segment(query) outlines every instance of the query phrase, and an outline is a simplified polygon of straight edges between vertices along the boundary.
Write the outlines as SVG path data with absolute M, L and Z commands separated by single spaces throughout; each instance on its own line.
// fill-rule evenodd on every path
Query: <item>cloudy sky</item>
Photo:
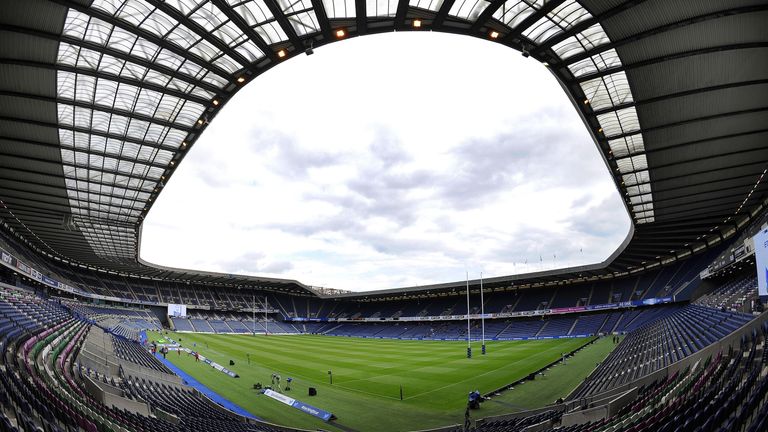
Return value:
M 141 258 L 157 264 L 202 270 L 290 278 L 312 285 L 361 291 L 463 280 L 467 270 L 471 277 L 507 275 L 603 261 L 615 250 L 628 233 L 630 221 L 603 162 L 577 114 L 553 76 L 542 65 L 500 45 L 454 35 L 407 32 L 357 38 L 316 49 L 314 56 L 299 56 L 276 67 L 251 82 L 223 108 L 174 174 L 144 223 Z

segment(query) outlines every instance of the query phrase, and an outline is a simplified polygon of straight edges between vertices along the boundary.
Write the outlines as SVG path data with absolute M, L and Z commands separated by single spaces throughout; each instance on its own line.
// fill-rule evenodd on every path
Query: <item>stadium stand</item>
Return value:
M 744 311 L 744 306 L 749 304 L 749 300 L 757 297 L 757 278 L 751 274 L 746 276 L 742 275 L 738 275 L 733 277 L 710 293 L 696 300 L 694 303 L 714 308 L 740 311 Z
M 489 336 L 505 338 L 627 333 L 622 342 L 564 404 L 479 422 L 477 430 L 496 431 L 768 431 L 768 360 L 766 316 L 756 300 L 749 238 L 768 222 L 766 128 L 767 60 L 765 1 L 696 2 L 583 0 L 450 2 L 287 2 L 271 1 L 28 0 L 3 2 L 0 17 L 0 130 L 0 247 L 3 251 L 0 273 L 0 429 L 25 432 L 166 431 L 272 431 L 278 428 L 233 415 L 184 385 L 137 343 L 144 329 L 160 329 L 167 317 L 155 313 L 169 302 L 190 305 L 190 317 L 171 318 L 170 324 L 179 331 L 309 333 L 345 336 L 419 338 L 464 338 L 467 328 L 454 316 L 478 312 L 478 302 L 465 305 L 462 281 L 359 295 L 309 287 L 294 280 L 160 268 L 139 259 L 141 224 L 168 180 L 219 111 L 243 86 L 280 62 L 348 36 L 421 29 L 492 39 L 544 64 L 572 101 L 626 205 L 632 226 L 625 243 L 602 264 L 487 279 L 486 314 L 508 314 L 486 322 Z M 268 316 L 258 323 L 245 317 L 251 308 L 264 309 Z M 611 305 L 559 315 L 549 309 Z M 299 318 L 361 320 L 352 322 L 302 322 Z M 433 322 L 394 321 L 402 317 L 442 318 Z M 356 105 L 377 101 L 359 93 Z
M 732 312 L 725 312 L 715 309 L 698 305 L 690 305 L 671 313 L 654 314 L 656 318 L 662 317 L 645 325 L 630 333 L 622 342 L 597 369 L 575 396 L 579 397 L 601 392 L 638 379 L 694 353 L 728 335 L 753 318 L 751 315 Z

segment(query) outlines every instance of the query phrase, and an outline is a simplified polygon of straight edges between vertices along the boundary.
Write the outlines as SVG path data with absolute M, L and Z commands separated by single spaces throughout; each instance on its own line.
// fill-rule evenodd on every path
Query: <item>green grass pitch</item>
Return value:
M 230 378 L 188 355 L 169 354 L 169 360 L 219 394 L 269 422 L 309 429 L 340 430 L 335 427 L 253 391 L 253 383 L 271 384 L 271 373 L 279 373 L 283 379 L 293 377 L 292 390 L 285 393 L 294 398 L 334 413 L 339 424 L 358 431 L 395 431 L 425 429 L 463 422 L 463 414 L 468 392 L 476 389 L 484 393 L 518 380 L 586 343 L 586 339 L 570 339 L 487 343 L 488 355 L 481 356 L 479 343 L 473 343 L 473 358 L 466 359 L 466 342 L 389 340 L 307 335 L 283 336 L 224 335 L 169 333 L 172 338 L 181 340 L 182 346 L 192 348 L 194 342 L 201 354 L 235 371 L 241 378 Z M 536 383 L 525 384 L 525 406 L 546 404 L 554 400 L 540 400 L 539 394 L 554 398 L 566 395 L 595 367 L 594 354 L 580 365 L 568 365 L 570 380 L 562 387 L 551 381 L 537 391 Z M 520 402 L 516 399 L 514 404 L 489 401 L 472 414 L 477 418 L 511 412 Z M 317 387 L 319 396 L 307 397 L 308 387 Z M 595 356 L 600 362 L 610 349 L 602 348 Z M 149 340 L 159 340 L 163 335 L 149 332 Z M 584 349 L 595 351 L 595 345 L 603 347 L 608 345 L 599 343 Z M 329 383 L 328 369 L 333 371 L 333 385 Z M 519 395 L 523 386 L 512 391 Z M 229 366 L 229 359 L 236 361 L 234 366 Z M 404 399 L 400 400 L 401 385 Z

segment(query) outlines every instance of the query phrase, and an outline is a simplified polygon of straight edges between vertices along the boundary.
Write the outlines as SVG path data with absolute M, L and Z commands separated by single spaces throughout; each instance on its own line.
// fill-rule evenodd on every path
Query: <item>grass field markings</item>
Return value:
M 465 382 L 471 379 L 475 379 L 479 377 L 484 376 L 497 371 L 501 369 L 524 361 L 529 359 L 531 357 L 537 357 L 543 354 L 548 353 L 556 348 L 563 348 L 559 345 L 546 350 L 540 352 L 528 357 L 517 360 L 512 362 L 506 363 L 499 367 L 485 372 L 481 374 L 472 376 L 463 380 L 459 381 L 437 388 L 427 391 L 403 399 L 407 400 L 415 398 L 454 386 Z
M 312 350 L 304 337 L 285 337 L 277 343 L 278 339 L 227 337 L 224 344 L 214 344 L 209 340 L 209 347 L 214 349 L 219 358 L 242 358 L 247 354 L 243 350 L 250 351 L 253 367 L 242 367 L 251 377 L 259 378 L 276 364 L 279 364 L 278 370 L 288 372 L 282 376 L 292 375 L 303 381 L 302 385 L 311 385 L 317 383 L 332 399 L 341 398 L 345 401 L 344 409 L 339 408 L 345 418 L 351 416 L 349 404 L 353 407 L 357 406 L 354 401 L 375 398 L 388 406 L 396 407 L 399 399 L 396 385 L 387 383 L 371 383 L 370 380 L 388 380 L 386 377 L 399 371 L 410 392 L 415 392 L 414 396 L 409 396 L 408 406 L 417 408 L 408 408 L 407 418 L 424 417 L 420 414 L 415 414 L 414 410 L 420 410 L 419 405 L 426 405 L 430 408 L 423 413 L 432 420 L 446 414 L 431 402 L 442 398 L 426 398 L 422 396 L 432 393 L 427 378 L 441 375 L 451 377 L 467 378 L 443 387 L 458 386 L 463 384 L 468 380 L 476 378 L 475 372 L 467 369 L 466 358 L 456 356 L 457 350 L 463 352 L 463 343 L 453 343 L 442 341 L 445 345 L 434 346 L 423 341 L 393 341 L 385 346 L 382 340 L 368 340 L 335 338 L 336 349 L 327 349 L 325 358 L 317 359 L 325 365 L 337 364 L 339 359 L 355 351 L 355 360 L 348 362 L 351 368 L 334 368 L 334 386 L 328 385 L 326 376 L 317 373 L 316 369 L 324 368 L 300 367 L 302 363 L 286 367 L 285 360 L 297 357 L 296 352 L 304 360 L 303 364 L 312 363 L 308 366 L 315 366 L 315 360 L 306 358 L 304 350 Z M 530 341 L 526 344 L 505 343 L 489 344 L 492 353 L 499 353 L 499 357 L 515 352 L 521 359 L 513 362 L 499 358 L 497 363 L 496 359 L 483 357 L 482 368 L 498 366 L 484 376 L 479 378 L 483 388 L 492 385 L 491 374 L 506 366 L 518 366 L 529 358 L 538 359 L 531 356 L 548 344 L 535 344 Z M 423 344 L 435 349 L 428 352 L 432 358 L 420 363 L 420 367 L 414 368 L 416 359 L 421 358 L 413 353 L 419 352 L 414 344 Z M 559 351 L 569 351 L 574 348 L 571 344 L 559 344 L 545 348 L 543 354 L 554 358 Z M 445 374 L 442 370 L 424 372 L 434 365 L 450 366 Z M 383 366 L 381 360 L 386 360 L 408 364 L 400 365 Z M 356 420 L 352 422 L 352 427 L 367 429 L 366 424 Z M 291 423 L 289 419 L 277 420 L 285 416 L 280 413 L 274 413 L 275 418 L 278 423 L 287 422 Z M 358 377 L 378 370 L 386 372 L 373 375 L 369 375 L 367 380 Z M 326 338 L 316 338 L 315 343 L 327 344 L 331 341 Z M 369 350 L 381 350 L 373 356 L 361 355 Z M 367 389 L 386 390 L 380 394 L 367 391 Z M 457 398 L 455 396 L 445 397 L 447 403 Z M 272 351 L 281 351 L 273 357 L 267 355 Z M 346 381 L 341 381 L 343 375 L 353 377 Z M 224 355 L 220 351 L 226 349 L 232 351 Z M 254 360 L 254 354 L 258 354 L 261 358 Z M 456 394 L 456 390 L 451 390 L 450 395 Z M 191 336 L 186 344 L 191 345 Z M 510 374 L 502 373 L 505 379 Z M 417 381 L 419 377 L 423 378 L 422 382 Z M 416 379 L 408 375 L 417 375 Z M 371 386 L 363 385 L 367 381 Z M 422 399 L 414 402 L 417 397 Z M 360 395 L 359 399 L 353 395 Z M 402 346 L 396 345 L 403 342 Z

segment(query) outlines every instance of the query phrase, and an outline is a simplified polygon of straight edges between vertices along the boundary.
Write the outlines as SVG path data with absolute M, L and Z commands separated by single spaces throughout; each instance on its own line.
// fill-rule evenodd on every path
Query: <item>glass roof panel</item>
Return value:
M 210 62 L 215 59 L 222 54 L 221 51 L 206 41 L 201 39 L 196 44 L 192 45 L 189 49 L 190 52 L 208 62 Z
M 622 180 L 624 184 L 630 186 L 639 184 L 648 183 L 650 179 L 648 171 L 642 171 L 629 174 L 622 175 Z
M 227 46 L 232 47 L 236 45 L 240 42 L 247 39 L 247 37 L 235 24 L 229 21 L 227 23 L 212 31 L 212 35 L 224 42 Z
M 104 45 L 108 40 L 112 31 L 113 26 L 101 20 L 96 18 L 92 18 L 89 25 L 85 32 L 84 39 L 94 42 L 100 45 Z
M 160 10 L 154 10 L 141 25 L 141 28 L 157 36 L 162 37 L 169 33 L 172 29 L 178 25 L 176 21 Z
M 228 72 L 233 73 L 241 69 L 242 69 L 242 65 L 226 54 L 223 54 L 215 60 L 213 62 L 216 66 Z
M 297 35 L 301 36 L 317 32 L 321 29 L 320 28 L 314 11 L 308 11 L 289 16 L 288 19 Z
M 410 0 L 409 3 L 410 6 L 428 10 L 437 12 L 442 6 L 444 0 Z
M 645 183 L 643 184 L 642 184 L 631 186 L 626 187 L 626 191 L 631 195 L 647 193 L 649 193 L 651 190 L 650 184 L 646 183 Z
M 196 0 L 164 0 L 168 5 L 181 12 L 183 15 L 188 16 L 192 10 L 205 0 L 200 1 Z
M 227 20 L 225 15 L 211 2 L 208 2 L 203 4 L 193 13 L 189 16 L 191 20 L 203 27 L 206 31 L 210 32 L 214 29 L 224 24 Z
M 653 203 L 651 202 L 652 203 L 648 203 L 636 205 L 632 206 L 632 210 L 633 212 L 637 212 L 653 210 Z
M 238 53 L 247 59 L 252 62 L 257 60 L 265 56 L 264 52 L 254 43 L 250 40 L 246 40 L 234 49 L 238 52 Z
M 356 8 L 354 0 L 323 0 L 324 9 L 328 18 L 352 18 L 356 17 Z
M 67 14 L 62 32 L 63 35 L 73 37 L 79 39 L 83 39 L 86 30 L 90 19 L 88 15 L 84 14 L 72 9 L 70 9 Z
M 632 102 L 633 100 L 632 95 L 626 75 L 623 71 L 579 83 L 583 91 L 593 109 L 598 110 Z
M 631 204 L 645 203 L 650 202 L 652 201 L 652 197 L 650 193 L 646 194 L 635 196 L 630 197 L 630 200 Z
M 272 21 L 263 25 L 255 27 L 256 33 L 268 44 L 272 44 L 284 41 L 288 39 L 284 31 L 279 25 L 276 21 Z
M 501 7 L 494 12 L 493 17 L 494 18 L 511 28 L 515 28 L 525 19 L 543 6 L 545 2 L 544 0 L 507 0 Z
M 596 116 L 603 130 L 604 135 L 609 138 L 614 136 L 633 132 L 639 130 L 639 124 L 636 113 L 635 106 L 622 109 L 602 114 Z
M 138 27 L 149 15 L 155 8 L 141 1 L 133 0 L 126 0 L 121 7 L 120 7 L 115 11 L 114 16 L 133 25 Z M 93 7 L 98 8 L 103 2 L 94 2 Z
M 367 16 L 372 17 L 390 17 L 395 16 L 398 4 L 398 0 L 366 0 L 366 10 Z
M 530 27 L 523 31 L 523 35 L 536 43 L 544 42 L 553 36 L 567 30 L 576 24 L 591 17 L 588 11 L 581 6 L 576 0 L 569 0 L 556 7 Z
M 575 77 L 579 77 L 584 75 L 606 70 L 612 68 L 621 66 L 621 62 L 615 49 L 611 49 L 570 65 L 568 67 Z
M 456 0 L 453 4 L 449 12 L 449 15 L 457 17 L 474 22 L 483 11 L 488 7 L 490 3 L 484 0 Z
M 628 136 L 612 140 L 609 140 L 608 144 L 614 157 L 622 157 L 634 154 L 638 152 L 644 151 L 643 135 L 639 133 L 637 134 Z
M 138 38 L 136 35 L 126 30 L 119 27 L 115 27 L 112 32 L 108 41 L 107 46 L 113 49 L 126 53 L 130 52 Z
M 167 34 L 165 37 L 166 40 L 184 49 L 186 49 L 200 39 L 200 37 L 185 26 L 179 25 L 169 32 Z
M 310 0 L 277 0 L 278 3 L 283 13 L 287 14 L 291 14 L 310 9 L 313 7 Z
M 581 32 L 558 43 L 553 46 L 553 50 L 561 59 L 565 59 L 592 49 L 598 46 L 608 43 L 610 40 L 600 24 L 598 23 Z
M 273 18 L 273 15 L 263 0 L 251 0 L 242 3 L 234 8 L 234 9 L 245 21 L 249 26 L 255 26 Z
M 640 170 L 647 170 L 648 166 L 645 154 L 640 155 L 632 156 L 615 160 L 619 169 L 619 172 L 623 174 Z

